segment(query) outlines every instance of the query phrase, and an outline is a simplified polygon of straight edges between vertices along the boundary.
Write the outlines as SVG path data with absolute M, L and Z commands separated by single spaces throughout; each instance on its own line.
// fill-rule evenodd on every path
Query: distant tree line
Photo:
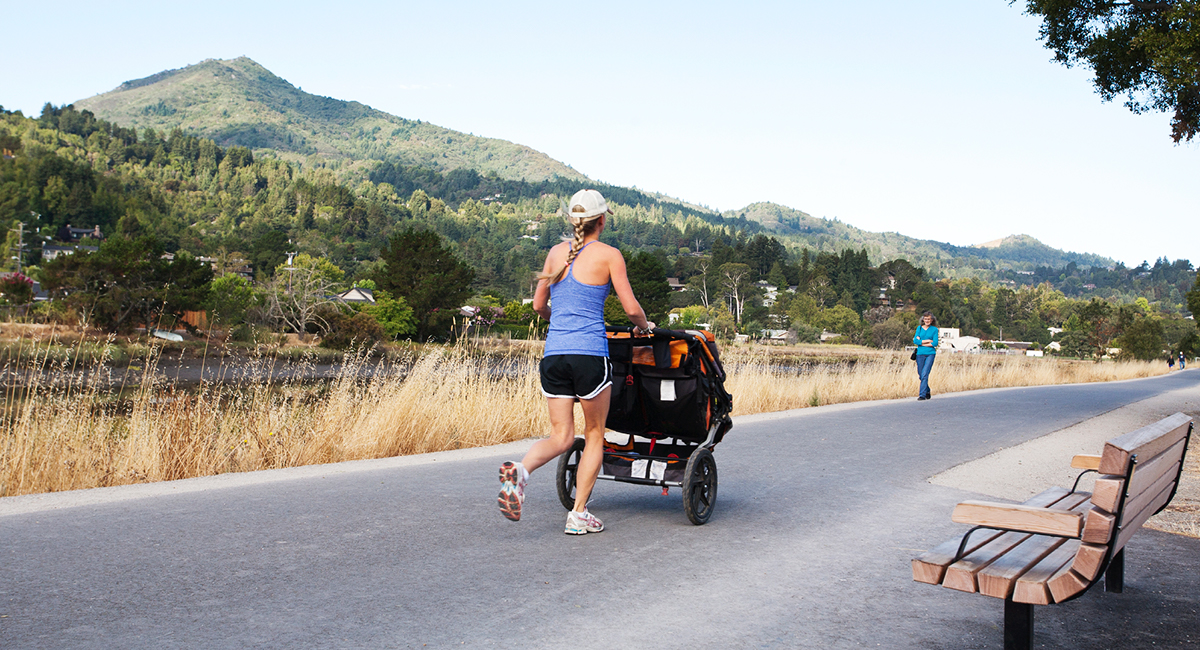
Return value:
M 385 162 L 356 184 L 343 182 L 321 165 L 300 166 L 241 147 L 226 147 L 180 132 L 133 131 L 95 118 L 90 112 L 47 105 L 37 119 L 0 111 L 0 222 L 8 234 L 8 250 L 22 257 L 22 267 L 90 321 L 115 330 L 162 315 L 178 318 L 182 311 L 208 307 L 232 327 L 275 326 L 305 333 L 357 332 L 357 336 L 423 338 L 447 336 L 463 303 L 478 306 L 474 324 L 534 331 L 537 317 L 519 301 L 532 295 L 534 272 L 566 229 L 557 213 L 562 201 L 584 184 L 559 179 L 537 183 L 509 181 L 467 170 L 437 171 Z M 617 211 L 602 239 L 626 253 L 632 283 L 654 321 L 664 322 L 672 310 L 688 324 L 706 322 L 726 335 L 788 329 L 796 340 L 815 340 L 823 331 L 839 333 L 848 341 L 891 347 L 904 343 L 915 309 L 932 309 L 943 325 L 982 337 L 1050 343 L 1050 327 L 1095 335 L 1071 349 L 1087 357 L 1131 332 L 1145 339 L 1144 323 L 1159 323 L 1161 347 L 1180 346 L 1195 323 L 1181 319 L 1197 275 L 1188 260 L 1163 260 L 1133 268 L 1040 268 L 993 285 L 978 279 L 939 279 L 902 258 L 872 265 L 867 249 L 816 250 L 788 245 L 743 217 L 723 218 L 633 190 L 601 185 Z M 40 259 L 41 246 L 66 225 L 100 229 L 107 237 L 94 254 L 81 251 L 48 262 Z M 329 303 L 326 296 L 354 285 L 374 288 L 387 306 L 363 310 Z M 17 251 L 13 233 L 20 222 L 27 251 Z M 1107 292 L 1107 300 L 1091 301 L 1088 292 Z M 684 291 L 671 291 L 667 277 L 676 279 Z M 1112 314 L 1096 315 L 1099 303 L 1110 306 Z M 23 283 L 13 282 L 11 298 Z

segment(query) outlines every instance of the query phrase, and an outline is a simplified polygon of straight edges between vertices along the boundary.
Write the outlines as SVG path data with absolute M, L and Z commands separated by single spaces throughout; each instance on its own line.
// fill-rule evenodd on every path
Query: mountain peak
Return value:
M 1040 241 L 1030 235 L 1024 234 L 1012 235 L 982 243 L 973 245 L 974 248 L 986 248 L 990 249 L 1008 245 L 1043 245 Z
M 352 161 L 391 161 L 406 165 L 419 165 L 443 172 L 466 167 L 508 179 L 538 181 L 559 177 L 585 181 L 585 176 L 533 149 L 502 140 L 474 136 L 419 121 L 404 119 L 356 102 L 323 97 L 304 92 L 246 56 L 229 60 L 207 59 L 199 63 L 125 82 L 112 91 L 75 102 L 76 108 L 91 110 L 97 117 L 138 129 L 151 128 L 164 132 L 177 127 L 190 134 L 211 138 L 223 146 L 238 145 L 257 150 L 273 150 L 286 159 L 301 163 L 312 156 Z

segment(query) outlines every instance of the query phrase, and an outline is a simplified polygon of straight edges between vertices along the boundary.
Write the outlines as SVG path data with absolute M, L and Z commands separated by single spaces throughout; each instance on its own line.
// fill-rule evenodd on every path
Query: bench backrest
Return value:
M 1111 558 L 1123 549 L 1128 540 L 1146 521 L 1169 503 L 1176 490 L 1192 428 L 1192 419 L 1181 412 L 1107 442 L 1102 453 L 1099 469 L 1101 475 L 1096 481 L 1092 496 L 1092 508 L 1087 516 L 1079 547 L 1073 562 L 1058 572 L 1048 583 L 1055 602 L 1060 602 L 1081 592 L 1094 582 Z

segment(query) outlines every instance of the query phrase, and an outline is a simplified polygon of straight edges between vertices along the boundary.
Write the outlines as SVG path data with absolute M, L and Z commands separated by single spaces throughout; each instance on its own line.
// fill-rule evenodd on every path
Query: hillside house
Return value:
M 57 245 L 45 244 L 42 248 L 42 261 L 47 262 L 64 255 L 68 255 L 72 254 L 78 250 L 82 250 L 88 252 L 94 252 L 98 251 L 98 247 L 78 244 L 68 245 Z
M 89 228 L 78 228 L 67 224 L 56 231 L 55 239 L 66 244 L 76 243 L 87 239 L 91 239 L 99 241 L 105 238 L 100 229 L 99 225 Z
M 774 305 L 778 298 L 778 287 L 772 285 L 765 281 L 758 281 L 754 285 L 763 291 L 762 305 L 769 308 Z
M 359 287 L 355 287 L 333 296 L 334 299 L 344 302 L 362 304 L 375 304 L 376 302 L 370 289 Z

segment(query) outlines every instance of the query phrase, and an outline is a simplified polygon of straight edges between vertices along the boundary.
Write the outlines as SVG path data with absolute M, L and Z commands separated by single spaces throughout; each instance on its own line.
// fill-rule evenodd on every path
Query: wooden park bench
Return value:
M 1009 649 L 1031 649 L 1033 642 L 1033 606 L 1062 603 L 1083 595 L 1104 574 L 1106 592 L 1122 592 L 1125 545 L 1147 519 L 1163 509 L 1175 495 L 1192 429 L 1192 419 L 1180 412 L 1155 423 L 1106 442 L 1101 456 L 1074 456 L 1072 467 L 1100 473 L 1091 493 L 1053 487 L 1019 505 L 969 500 L 955 506 L 952 521 L 975 526 L 971 529 L 912 560 L 913 580 L 971 593 L 979 593 L 1004 600 L 1004 648 Z

